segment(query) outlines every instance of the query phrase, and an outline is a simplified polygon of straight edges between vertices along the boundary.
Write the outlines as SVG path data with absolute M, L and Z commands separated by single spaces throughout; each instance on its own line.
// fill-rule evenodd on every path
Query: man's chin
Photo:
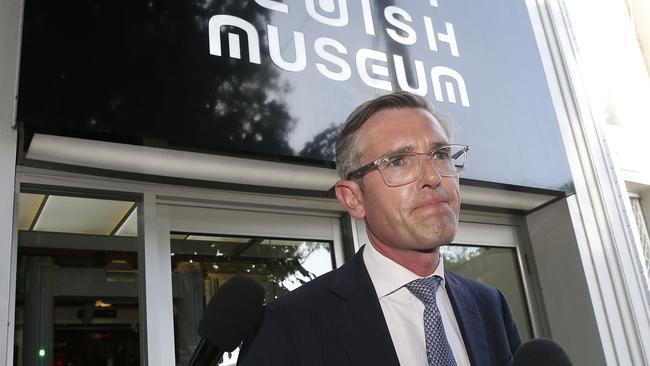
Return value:
M 421 243 L 423 243 L 422 251 L 433 251 L 444 245 L 450 244 L 454 240 L 456 231 L 454 226 L 454 229 L 449 229 L 442 231 L 438 231 L 427 237 L 422 238 Z

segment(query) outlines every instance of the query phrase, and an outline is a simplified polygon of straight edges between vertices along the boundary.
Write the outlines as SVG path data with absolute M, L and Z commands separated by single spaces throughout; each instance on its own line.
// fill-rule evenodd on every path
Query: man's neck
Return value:
M 429 251 L 402 250 L 387 246 L 379 241 L 371 239 L 371 245 L 382 255 L 412 272 L 421 277 L 425 277 L 431 275 L 438 266 L 440 258 L 439 247 L 437 247 Z

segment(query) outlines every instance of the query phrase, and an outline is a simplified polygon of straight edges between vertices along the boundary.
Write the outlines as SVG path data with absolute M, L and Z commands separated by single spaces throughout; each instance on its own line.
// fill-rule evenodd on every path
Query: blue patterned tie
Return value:
M 437 276 L 418 279 L 406 284 L 407 289 L 425 305 L 424 316 L 423 315 L 425 334 L 427 357 L 429 366 L 457 366 L 456 362 L 446 336 L 440 312 L 436 303 L 435 294 L 442 278 Z

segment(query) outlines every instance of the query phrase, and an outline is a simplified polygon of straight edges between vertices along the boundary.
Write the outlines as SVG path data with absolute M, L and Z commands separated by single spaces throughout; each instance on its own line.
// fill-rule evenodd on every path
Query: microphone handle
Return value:
M 206 341 L 205 338 L 201 338 L 201 339 L 194 352 L 187 366 L 216 366 L 218 362 L 223 355 L 224 351 Z

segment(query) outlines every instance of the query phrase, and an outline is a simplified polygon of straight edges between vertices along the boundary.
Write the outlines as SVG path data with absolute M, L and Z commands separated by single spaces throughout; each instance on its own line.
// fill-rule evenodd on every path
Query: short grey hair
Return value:
M 449 119 L 435 110 L 431 104 L 423 97 L 406 91 L 398 91 L 390 94 L 380 96 L 374 99 L 364 102 L 352 111 L 345 121 L 336 144 L 336 163 L 338 174 L 341 179 L 347 179 L 348 174 L 358 168 L 362 153 L 362 148 L 359 144 L 358 139 L 358 131 L 370 117 L 381 110 L 390 109 L 413 108 L 421 108 L 432 114 L 434 118 L 438 121 L 449 139 L 452 140 L 453 129 L 453 125 Z

